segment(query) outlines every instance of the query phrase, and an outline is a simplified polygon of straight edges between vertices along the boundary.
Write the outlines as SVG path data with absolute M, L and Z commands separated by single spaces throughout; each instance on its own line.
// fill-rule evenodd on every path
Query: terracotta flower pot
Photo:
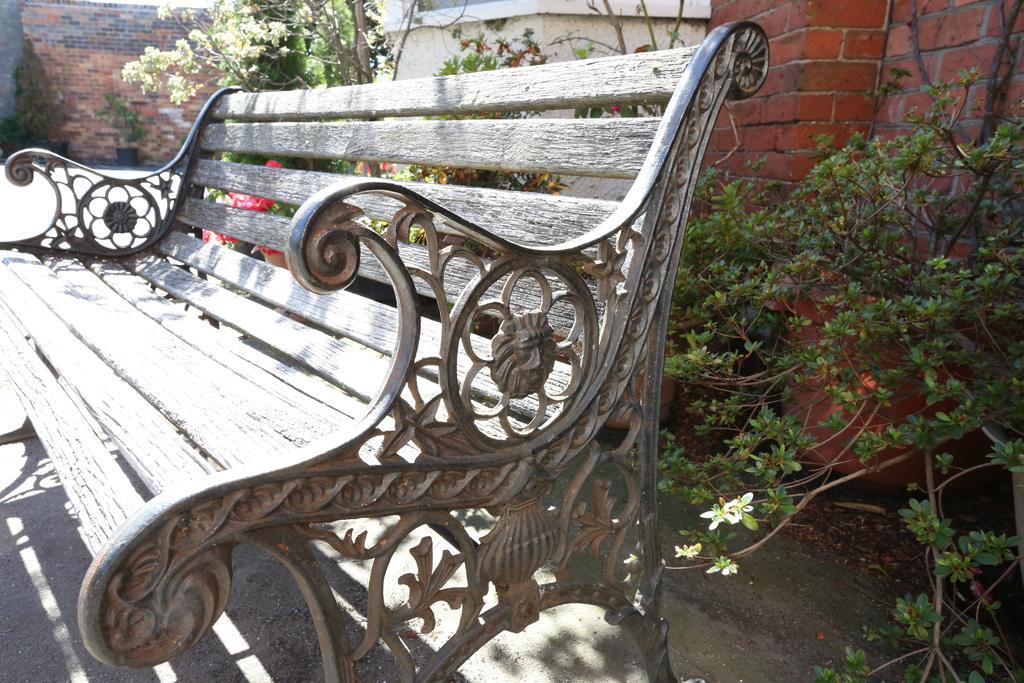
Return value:
M 268 251 L 263 251 L 264 260 L 271 265 L 281 268 L 287 268 L 285 256 L 282 252 L 266 250 Z
M 792 399 L 785 407 L 784 414 L 796 417 L 805 427 L 804 431 L 819 442 L 819 446 L 805 452 L 806 460 L 819 465 L 831 465 L 840 474 L 850 474 L 867 468 L 847 446 L 863 430 L 880 433 L 890 425 L 904 423 L 912 414 L 932 418 L 938 412 L 951 410 L 954 406 L 949 402 L 942 402 L 929 406 L 917 383 L 909 380 L 894 388 L 895 396 L 888 406 L 880 406 L 871 398 L 866 398 L 860 415 L 854 415 L 832 401 L 823 382 L 812 380 L 791 385 Z M 869 473 L 852 481 L 853 486 L 884 493 L 902 493 L 910 483 L 925 486 L 924 453 L 918 451 L 913 457 L 896 464 Z M 979 429 L 958 440 L 943 443 L 937 452 L 948 452 L 954 456 L 955 471 L 985 462 L 985 456 L 990 450 L 990 441 Z M 830 316 L 812 301 L 803 299 L 788 307 L 792 312 L 813 321 L 810 325 L 793 332 L 796 343 L 810 345 L 817 343 L 821 334 L 821 326 Z M 949 488 L 962 490 L 976 488 L 989 482 L 994 472 L 983 470 L 976 475 L 960 477 Z M 860 372 L 857 393 L 864 397 L 877 390 L 877 379 L 869 372 Z M 874 466 L 913 450 L 912 445 L 885 449 L 879 453 L 868 467 Z M 847 426 L 838 433 L 828 427 L 819 426 L 835 414 L 840 414 Z M 936 470 L 936 482 L 945 478 Z
M 664 374 L 662 378 L 659 412 L 659 423 L 664 423 L 671 414 L 671 406 L 676 393 L 677 383 L 675 379 Z M 606 421 L 605 426 L 615 429 L 629 429 L 631 422 L 627 409 L 623 407 L 615 411 Z M 639 383 L 641 392 L 643 387 L 643 377 Z
M 804 431 L 818 441 L 820 445 L 805 452 L 806 460 L 819 465 L 833 465 L 836 472 L 846 475 L 866 468 L 847 446 L 863 430 L 881 433 L 891 424 L 905 422 L 910 415 L 921 414 L 930 417 L 944 408 L 942 404 L 927 406 L 924 394 L 912 392 L 873 413 L 878 404 L 872 399 L 868 399 L 861 414 L 855 417 L 833 402 L 820 383 L 804 383 L 793 387 L 793 399 L 785 407 L 785 414 L 797 417 L 806 426 Z M 857 487 L 887 493 L 902 493 L 910 483 L 925 486 L 924 454 L 918 451 L 913 457 L 896 464 L 871 472 L 850 482 Z M 940 452 L 952 453 L 956 468 L 964 468 L 983 463 L 991 444 L 980 430 L 974 430 L 958 440 L 946 442 L 939 447 Z M 985 484 L 990 480 L 982 475 L 983 471 L 977 475 L 958 478 L 949 488 L 969 489 Z M 878 454 L 872 463 L 881 463 L 905 453 L 913 447 L 906 446 L 885 449 Z M 839 432 L 819 425 L 837 412 L 849 425 Z M 874 378 L 865 372 L 860 378 L 866 394 L 874 385 Z M 936 471 L 936 480 L 941 481 L 944 477 Z

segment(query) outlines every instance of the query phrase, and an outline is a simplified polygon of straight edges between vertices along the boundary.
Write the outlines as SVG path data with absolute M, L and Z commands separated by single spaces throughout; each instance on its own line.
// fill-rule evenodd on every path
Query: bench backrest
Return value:
M 320 292 L 347 286 L 352 272 L 393 285 L 399 310 L 393 369 L 376 400 L 382 416 L 398 393 L 412 391 L 416 410 L 429 410 L 430 399 L 419 398 L 410 364 L 436 366 L 445 405 L 474 447 L 516 449 L 528 445 L 542 464 L 554 467 L 591 436 L 626 393 L 636 406 L 639 374 L 659 376 L 671 284 L 697 172 L 721 105 L 729 95 L 745 97 L 758 89 L 767 71 L 767 42 L 758 26 L 744 24 L 719 27 L 698 47 L 431 79 L 309 91 L 227 95 L 217 104 L 199 142 L 203 154 L 190 175 L 193 190 L 176 216 L 186 227 L 214 229 L 240 239 L 289 252 L 289 264 L 299 281 Z M 505 171 L 636 179 L 622 203 L 421 183 L 369 186 L 366 179 L 213 160 L 221 152 L 300 158 L 341 159 Z M 500 117 L 461 119 L 467 115 L 530 111 L 566 111 L 604 105 L 664 106 L 665 115 L 632 118 Z M 294 219 L 227 206 L 200 198 L 202 187 L 256 195 L 290 204 L 305 203 Z M 438 344 L 418 356 L 400 338 L 417 335 L 415 292 L 437 299 Z M 462 246 L 443 248 L 445 231 L 458 233 L 483 247 L 481 256 Z M 351 221 L 361 217 L 388 222 L 382 242 Z M 406 240 L 413 225 L 423 226 L 427 244 L 411 244 Z M 491 316 L 501 325 L 482 336 L 473 335 Z M 481 402 L 479 391 L 491 388 L 499 398 Z
M 315 90 L 229 94 L 219 102 L 201 139 L 201 149 L 209 156 L 223 152 L 246 153 L 276 158 L 337 159 L 516 172 L 633 179 L 649 151 L 660 121 L 659 117 L 572 119 L 575 108 L 613 105 L 657 107 L 667 104 L 695 50 L 682 49 L 452 76 Z M 413 182 L 406 185 L 473 221 L 520 243 L 555 244 L 585 232 L 613 212 L 616 202 Z M 263 197 L 296 206 L 322 188 L 355 177 L 205 159 L 199 161 L 191 179 L 196 186 Z M 287 218 L 232 208 L 193 195 L 178 212 L 178 219 L 187 226 L 210 229 L 282 251 L 289 236 Z M 393 216 L 397 203 L 369 197 L 361 207 L 371 219 L 387 221 Z M 566 112 L 568 117 L 500 117 L 504 112 Z M 412 262 L 426 263 L 424 250 L 413 244 L 405 251 Z M 366 259 L 364 276 L 382 281 L 385 275 Z M 458 118 L 475 115 L 496 115 L 491 118 Z

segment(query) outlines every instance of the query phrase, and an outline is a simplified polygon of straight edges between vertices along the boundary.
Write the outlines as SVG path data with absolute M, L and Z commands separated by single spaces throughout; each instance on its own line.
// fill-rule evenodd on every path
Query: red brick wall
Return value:
M 918 0 L 917 43 L 928 79 L 923 78 L 917 59 L 913 56 L 912 25 L 911 0 L 895 0 L 884 65 L 885 77 L 889 78 L 891 68 L 899 67 L 912 73 L 902 82 L 906 89 L 901 93 L 881 100 L 877 129 L 880 134 L 891 134 L 905 128 L 906 115 L 930 105 L 929 97 L 919 87 L 925 82 L 938 83 L 956 79 L 961 70 L 976 67 L 984 74 L 990 73 L 1003 25 L 1003 13 L 1013 3 L 1001 0 Z M 964 115 L 964 130 L 969 133 L 977 132 L 984 109 L 983 103 L 988 86 L 982 81 L 972 89 Z M 997 110 L 1006 111 L 1008 103 L 1014 103 L 1024 97 L 1024 73 L 1019 67 L 1010 82 L 1004 100 L 997 104 Z M 1015 41 L 1024 29 L 1024 11 L 1014 27 Z M 1004 63 L 1004 71 L 1010 67 Z
M 760 22 L 770 37 L 771 67 L 767 81 L 755 99 L 731 104 L 719 121 L 708 157 L 730 173 L 747 175 L 746 162 L 764 160 L 758 176 L 793 182 L 804 176 L 815 160 L 814 137 L 828 133 L 840 144 L 856 131 L 867 132 L 878 107 L 876 128 L 880 132 L 893 132 L 904 126 L 904 117 L 915 106 L 921 106 L 928 97 L 919 89 L 922 82 L 910 53 L 911 0 L 894 0 L 892 14 L 887 23 L 888 0 L 713 0 L 710 27 L 743 18 Z M 1010 0 L 919 0 L 919 46 L 933 82 L 954 77 L 959 69 L 975 65 L 988 72 L 998 39 L 1000 3 L 1010 4 Z M 903 81 L 908 91 L 879 101 L 866 93 L 875 90 L 881 67 L 883 79 L 893 65 L 909 69 L 916 75 Z M 1011 97 L 1024 96 L 1024 81 L 1018 76 L 1011 88 Z
M 176 23 L 157 20 L 157 6 L 92 3 L 73 0 L 21 0 L 21 15 L 24 33 L 32 42 L 54 84 L 67 116 L 61 135 L 70 142 L 72 158 L 85 161 L 108 161 L 114 158 L 114 147 L 124 146 L 115 129 L 95 115 L 105 104 L 103 93 L 113 93 L 126 99 L 146 119 L 154 119 L 146 126 L 147 136 L 138 145 L 143 163 L 160 164 L 174 155 L 204 100 L 204 93 L 183 107 L 171 104 L 165 93 L 142 95 L 137 85 L 124 84 L 120 76 L 122 65 L 140 55 L 146 46 L 169 47 L 184 33 Z

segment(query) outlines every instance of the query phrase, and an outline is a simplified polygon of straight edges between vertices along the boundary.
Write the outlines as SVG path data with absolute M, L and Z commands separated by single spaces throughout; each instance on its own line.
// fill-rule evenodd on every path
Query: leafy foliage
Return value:
M 1000 467 L 1021 472 L 1024 461 L 1024 250 L 1024 119 L 1017 115 L 1003 121 L 986 140 L 968 139 L 959 120 L 976 75 L 963 73 L 959 81 L 929 89 L 933 106 L 912 118 L 913 132 L 890 140 L 855 137 L 840 150 L 822 144 L 823 159 L 783 201 L 777 186 L 740 181 L 725 183 L 713 171 L 704 179 L 701 194 L 706 215 L 692 222 L 674 299 L 674 331 L 666 370 L 684 383 L 703 387 L 708 398 L 689 406 L 704 431 L 722 435 L 723 450 L 704 462 L 691 462 L 669 447 L 661 487 L 709 510 L 710 527 L 682 530 L 705 550 L 678 549 L 677 556 L 711 572 L 756 550 L 822 491 L 916 457 L 924 459 L 919 491 L 899 517 L 925 549 L 934 592 L 899 599 L 886 639 L 908 650 L 904 656 L 871 670 L 863 651 L 850 649 L 840 669 L 819 669 L 818 681 L 860 681 L 898 660 L 907 668 L 908 680 L 927 680 L 932 673 L 970 681 L 1011 679 L 1017 674 L 998 625 L 998 603 L 989 596 L 1019 560 L 1018 539 L 988 531 L 958 529 L 941 511 L 949 483 L 979 469 Z M 981 428 L 1006 434 L 984 463 L 965 463 L 954 447 L 955 441 Z M 739 522 L 768 531 L 745 549 L 729 548 L 738 535 L 726 530 Z M 808 396 L 830 406 L 812 414 Z M 821 465 L 826 447 L 835 458 Z M 738 509 L 752 506 L 748 521 Z
M 0 157 L 11 152 L 15 149 L 23 145 L 25 135 L 21 128 L 20 122 L 16 116 L 10 116 L 0 119 Z
M 362 32 L 357 32 L 350 4 L 342 0 L 278 0 L 256 3 L 245 0 L 216 0 L 201 11 L 187 8 L 163 8 L 160 17 L 176 20 L 188 29 L 187 39 L 178 40 L 173 49 L 163 50 L 149 46 L 139 58 L 125 65 L 122 74 L 125 81 L 139 83 L 145 93 L 166 86 L 174 103 L 190 100 L 205 84 L 238 85 L 250 90 L 279 90 L 369 82 L 386 53 L 376 15 L 366 15 L 361 4 L 360 11 L 368 22 Z
M 28 141 L 48 140 L 63 123 L 65 115 L 51 81 L 39 56 L 35 51 L 32 42 L 27 38 L 23 38 L 21 62 L 14 73 L 17 123 L 22 136 Z
M 124 141 L 128 143 L 137 142 L 145 137 L 144 123 L 151 122 L 144 120 L 140 114 L 129 106 L 129 104 L 115 94 L 108 93 L 103 95 L 107 104 L 97 112 L 98 116 L 112 125 L 119 133 Z

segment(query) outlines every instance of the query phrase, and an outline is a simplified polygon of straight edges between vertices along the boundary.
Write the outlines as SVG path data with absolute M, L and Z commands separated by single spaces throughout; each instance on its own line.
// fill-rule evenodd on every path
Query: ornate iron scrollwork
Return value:
M 696 174 L 714 119 L 727 93 L 747 94 L 765 77 L 767 40 L 758 26 L 743 24 L 716 28 L 700 48 L 668 108 L 651 158 L 621 209 L 587 235 L 555 248 L 533 248 L 512 244 L 399 185 L 376 181 L 322 191 L 296 213 L 287 260 L 297 279 L 318 292 L 348 286 L 362 252 L 379 260 L 395 287 L 399 313 L 398 340 L 389 375 L 366 415 L 340 445 L 278 471 L 248 476 L 226 474 L 184 499 L 156 498 L 98 557 L 83 589 L 81 620 L 88 649 L 105 662 L 141 666 L 168 659 L 195 641 L 220 613 L 229 582 L 228 559 L 235 543 L 250 542 L 267 547 L 274 528 L 329 544 L 344 557 L 372 562 L 365 637 L 352 649 L 318 621 L 327 669 L 350 681 L 355 663 L 382 640 L 393 653 L 407 680 L 443 680 L 498 632 L 521 630 L 547 609 L 570 602 L 594 603 L 638 637 L 652 680 L 673 680 L 667 657 L 666 624 L 658 614 L 662 560 L 655 532 L 658 382 L 637 383 L 638 375 L 660 375 L 666 310 Z M 395 630 L 402 622 L 419 617 L 423 633 L 434 629 L 434 604 L 461 611 L 457 629 L 427 661 L 418 661 Z M 425 525 L 441 530 L 453 548 L 437 556 L 431 538 L 419 540 L 409 552 L 415 570 L 397 577 L 409 594 L 401 606 L 387 606 L 383 587 L 403 540 Z M 347 198 L 361 192 L 379 192 L 402 202 L 384 236 L 368 229 Z M 441 337 L 436 348 L 422 349 L 414 279 L 437 294 Z M 342 534 L 312 526 L 316 522 L 397 515 L 397 520 L 373 544 L 354 525 Z M 404 264 L 399 239 L 413 224 L 424 229 L 430 269 Z M 435 224 L 443 222 L 500 254 L 488 263 L 462 246 L 445 246 Z M 459 259 L 476 271 L 449 312 L 445 299 L 447 266 Z M 478 542 L 450 510 L 487 508 L 498 518 Z M 599 445 L 595 437 L 610 415 L 625 404 L 631 424 L 615 446 Z M 306 592 L 316 614 L 332 614 L 339 608 L 328 593 Z M 483 342 L 472 330 L 484 314 L 499 320 L 496 335 Z M 378 464 L 363 463 L 361 450 L 373 440 Z M 550 323 L 556 307 L 571 321 L 564 330 Z M 439 383 L 431 393 L 419 377 L 430 369 Z M 527 284 L 534 292 L 529 307 L 514 293 Z M 111 211 L 111 221 L 131 222 L 124 207 Z M 513 409 L 532 411 L 532 416 L 514 420 Z M 418 453 L 407 459 L 399 452 L 409 445 Z M 491 584 L 497 589 L 497 602 L 487 602 Z M 591 562 L 574 562 L 582 553 L 592 555 Z
M 513 398 L 523 398 L 542 389 L 554 366 L 558 354 L 554 331 L 544 311 L 528 311 L 513 315 L 502 322 L 500 330 L 492 339 L 492 359 L 488 367 L 496 385 L 502 392 L 506 392 Z
M 49 225 L 41 234 L 25 239 L 6 242 L 0 234 L 0 245 L 23 246 L 75 253 L 105 256 L 122 256 L 140 251 L 156 243 L 170 228 L 190 170 L 198 151 L 200 134 L 218 98 L 238 88 L 226 88 L 217 92 L 208 100 L 175 158 L 159 169 L 142 177 L 130 178 L 109 175 L 42 149 L 28 149 L 17 152 L 8 159 L 5 169 L 6 178 L 13 186 L 28 186 L 36 176 L 43 178 L 53 190 L 56 206 Z

